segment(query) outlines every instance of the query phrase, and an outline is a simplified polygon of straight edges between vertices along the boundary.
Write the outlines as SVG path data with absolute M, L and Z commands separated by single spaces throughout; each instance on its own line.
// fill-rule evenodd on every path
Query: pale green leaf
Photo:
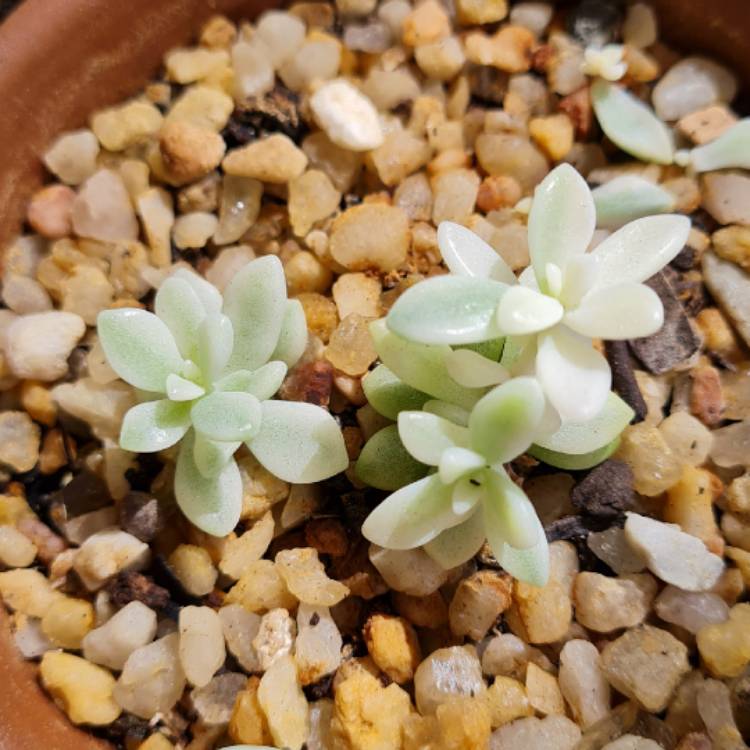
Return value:
M 306 403 L 275 401 L 262 402 L 262 418 L 260 431 L 247 445 L 261 464 L 274 475 L 285 481 L 295 483 L 311 483 L 326 479 L 345 470 L 349 462 L 341 430 L 335 419 L 325 409 Z
M 209 383 L 213 383 L 227 365 L 232 353 L 234 342 L 233 326 L 231 320 L 226 316 L 220 313 L 211 313 L 205 317 L 199 327 L 198 333 L 197 362 L 202 372 Z
M 277 345 L 271 356 L 271 360 L 279 360 L 285 363 L 288 367 L 292 367 L 300 358 L 304 352 L 308 341 L 308 329 L 304 310 L 298 299 L 287 300 L 281 329 Z
M 603 462 L 615 453 L 620 443 L 619 437 L 608 444 L 592 452 L 581 454 L 571 454 L 553 451 L 533 444 L 527 453 L 542 462 L 554 467 L 569 471 L 587 470 Z
M 440 457 L 438 468 L 438 472 L 441 479 L 445 484 L 450 484 L 458 480 L 468 474 L 476 471 L 486 466 L 487 463 L 483 456 L 471 450 L 460 447 L 453 447 L 445 450 Z
M 190 426 L 190 404 L 175 402 L 165 399 L 153 401 L 148 401 L 131 408 L 124 416 L 120 434 L 120 448 L 137 453 L 156 452 L 170 447 L 182 439 Z
M 454 447 L 467 447 L 469 436 L 467 428 L 456 425 L 441 417 L 427 412 L 408 411 L 398 414 L 398 425 L 399 435 L 405 448 L 416 460 L 431 466 L 438 466 L 444 451 Z
M 675 208 L 675 199 L 672 193 L 655 183 L 637 175 L 621 175 L 594 189 L 592 193 L 596 209 L 597 227 L 612 230 L 617 229 L 634 220 L 645 217 L 670 212 Z
M 531 259 L 537 281 L 542 291 L 547 291 L 547 266 L 552 263 L 564 271 L 569 259 L 586 251 L 594 232 L 596 218 L 594 205 L 590 190 L 581 175 L 569 164 L 561 164 L 549 173 L 535 189 L 534 198 L 528 221 L 528 236 Z
M 229 370 L 243 369 L 254 370 L 268 362 L 278 343 L 286 308 L 286 283 L 280 259 L 273 255 L 268 255 L 251 261 L 235 275 L 225 291 L 223 312 L 229 317 L 234 328 L 234 349 L 228 365 Z
M 368 402 L 376 411 L 387 418 L 395 420 L 401 411 L 410 410 L 419 410 L 429 400 L 430 396 L 415 389 L 403 382 L 385 365 L 379 365 L 362 379 L 362 386 Z
M 193 405 L 191 412 L 192 421 L 195 429 L 211 440 L 232 442 L 249 440 L 257 434 L 261 427 L 262 414 L 260 401 L 249 393 L 216 391 L 201 399 Z
M 186 281 L 192 288 L 200 300 L 207 315 L 221 312 L 223 300 L 221 294 L 218 289 L 205 279 L 194 272 L 183 267 L 178 269 L 172 274 L 171 278 L 177 278 Z
M 471 344 L 458 345 L 455 350 L 465 350 L 474 352 L 493 362 L 499 362 L 503 352 L 505 342 L 505 338 L 497 338 Z
M 526 549 L 515 548 L 508 544 L 504 544 L 498 554 L 493 548 L 493 553 L 503 569 L 516 579 L 538 587 L 544 587 L 549 579 L 549 545 L 543 533 L 538 543 L 533 547 Z
M 239 521 L 242 508 L 243 489 L 241 476 L 235 461 L 231 458 L 221 471 L 213 477 L 204 477 L 196 465 L 194 459 L 194 432 L 190 431 L 182 444 L 177 462 L 175 474 L 175 497 L 180 508 L 189 521 L 204 532 L 217 537 L 224 537 L 232 531 Z
M 156 295 L 154 303 L 155 314 L 168 326 L 183 357 L 190 359 L 194 358 L 198 340 L 198 329 L 206 314 L 203 306 L 199 298 L 189 283 L 182 279 L 172 276 L 164 281 Z
M 438 242 L 443 260 L 453 274 L 465 276 L 471 276 L 495 280 L 510 284 L 516 284 L 516 279 L 514 273 L 501 256 L 489 245 L 476 234 L 470 230 L 456 223 L 448 221 L 442 221 L 438 227 Z
M 155 315 L 140 309 L 121 308 L 99 312 L 97 323 L 99 339 L 109 364 L 121 378 L 135 387 L 145 391 L 162 393 L 166 392 L 166 379 L 169 374 L 181 372 L 183 361 L 173 337 L 166 324 Z
M 227 464 L 241 444 L 241 441 L 227 442 L 222 442 L 211 440 L 200 433 L 195 433 L 193 455 L 196 466 L 203 476 L 208 478 L 216 476 Z
M 470 516 L 473 512 L 477 505 L 484 497 L 485 489 L 482 484 L 481 479 L 486 472 L 475 472 L 474 476 L 469 477 L 465 476 L 452 483 L 453 487 L 451 498 L 451 502 L 453 511 L 462 521 Z
M 458 525 L 449 528 L 443 531 L 433 540 L 424 545 L 425 552 L 442 567 L 447 570 L 457 567 L 471 559 L 479 552 L 485 541 L 484 520 L 482 510 L 478 509 L 469 518 Z
M 512 460 L 524 452 L 531 444 L 545 410 L 545 399 L 541 388 L 536 379 L 528 377 L 518 377 L 503 384 L 492 390 L 477 403 L 470 416 L 469 425 L 472 449 L 484 456 L 488 464 L 503 463 Z
M 422 410 L 429 413 L 434 414 L 462 427 L 468 427 L 470 412 L 455 405 L 447 402 L 434 399 L 428 401 L 423 405 Z
M 558 323 L 564 315 L 564 308 L 557 299 L 525 287 L 518 285 L 509 289 L 497 308 L 497 322 L 500 329 L 508 336 L 517 336 L 536 333 L 545 330 Z
M 397 425 L 390 425 L 376 432 L 363 447 L 355 466 L 357 477 L 366 484 L 379 490 L 393 491 L 424 477 L 428 470 L 427 466 L 415 460 L 404 447 L 399 437 Z
M 448 345 L 428 345 L 411 342 L 388 330 L 385 320 L 381 319 L 370 324 L 370 331 L 374 346 L 382 362 L 401 380 L 408 385 L 437 399 L 448 402 L 469 410 L 484 393 L 484 389 L 468 389 L 459 385 L 450 377 L 445 364 L 446 356 L 452 351 Z
M 501 282 L 473 277 L 444 275 L 434 277 L 413 286 L 400 296 L 389 312 L 386 320 L 390 331 L 409 340 L 425 344 L 463 344 L 480 342 L 500 337 L 495 315 L 499 302 L 509 287 Z
M 167 376 L 166 385 L 166 392 L 169 399 L 173 401 L 191 401 L 205 394 L 205 389 L 196 383 L 173 373 Z
M 250 393 L 261 401 L 267 400 L 275 395 L 279 389 L 287 373 L 287 366 L 282 361 L 271 361 L 254 371 L 240 370 L 231 373 L 218 380 L 215 386 L 217 390 L 226 391 L 237 391 Z
M 690 153 L 690 158 L 693 169 L 697 172 L 713 171 L 728 168 L 735 168 L 750 169 L 750 119 L 743 119 L 712 141 L 694 149 Z
M 446 358 L 446 367 L 450 375 L 459 385 L 470 388 L 479 388 L 491 386 L 504 382 L 510 377 L 509 371 L 497 362 L 489 359 L 474 351 L 466 349 L 457 349 L 449 353 Z

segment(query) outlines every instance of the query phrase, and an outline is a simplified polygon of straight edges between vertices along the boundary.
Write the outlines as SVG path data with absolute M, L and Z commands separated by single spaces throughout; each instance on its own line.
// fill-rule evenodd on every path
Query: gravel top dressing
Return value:
M 92 114 L 86 128 L 60 135 L 43 157 L 51 181 L 30 199 L 24 233 L 3 250 L 0 333 L 0 591 L 19 651 L 38 666 L 38 680 L 70 719 L 124 750 L 206 750 L 250 747 L 326 750 L 748 750 L 750 738 L 750 122 L 733 107 L 740 81 L 719 62 L 674 51 L 660 40 L 658 19 L 647 3 L 581 0 L 561 10 L 542 2 L 494 0 L 341 0 L 298 3 L 238 25 L 217 15 L 200 30 L 195 46 L 169 51 L 159 77 L 130 101 Z

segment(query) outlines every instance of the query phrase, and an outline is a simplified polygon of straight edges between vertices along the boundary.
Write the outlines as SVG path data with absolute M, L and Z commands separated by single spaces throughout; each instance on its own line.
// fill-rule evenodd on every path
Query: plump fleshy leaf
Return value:
M 201 323 L 198 330 L 197 363 L 209 383 L 213 383 L 226 366 L 231 356 L 234 343 L 234 335 L 232 322 L 228 317 L 220 313 L 210 313 Z
M 559 299 L 566 309 L 571 309 L 577 305 L 583 297 L 595 286 L 598 279 L 600 270 L 597 256 L 589 253 L 572 258 L 568 264 L 564 275 L 562 288 Z
M 468 447 L 468 430 L 434 414 L 426 412 L 409 411 L 398 414 L 398 427 L 401 440 L 407 450 L 416 460 L 431 466 L 438 466 L 444 451 L 453 447 Z
M 483 498 L 484 494 L 484 488 L 478 480 L 473 477 L 463 477 L 453 483 L 451 501 L 453 512 L 463 520 L 469 517 Z
M 232 458 L 219 473 L 210 478 L 204 477 L 196 465 L 193 454 L 194 432 L 190 431 L 181 446 L 175 473 L 175 497 L 180 508 L 189 521 L 208 534 L 219 537 L 227 536 L 239 522 L 242 506 L 242 479 L 236 463 Z
M 541 387 L 535 378 L 521 377 L 509 381 L 493 389 L 476 404 L 470 416 L 469 427 L 472 449 L 484 456 L 488 463 L 502 463 L 512 460 L 525 451 L 532 443 L 545 408 L 545 399 Z
M 557 299 L 525 287 L 520 285 L 510 288 L 497 307 L 497 324 L 506 335 L 513 336 L 530 334 L 545 330 L 559 322 L 564 314 L 564 308 Z
M 444 275 L 431 278 L 413 286 L 400 296 L 391 309 L 386 319 L 389 330 L 409 340 L 426 344 L 461 344 L 474 343 L 501 337 L 494 314 L 502 297 L 509 287 L 501 282 L 472 277 Z
M 241 444 L 241 441 L 223 442 L 211 440 L 199 433 L 195 433 L 193 455 L 196 466 L 203 476 L 208 478 L 216 476 L 227 464 Z
M 216 390 L 248 392 L 261 401 L 269 400 L 277 393 L 287 373 L 287 367 L 282 361 L 273 360 L 254 371 L 244 370 L 238 370 L 223 377 L 215 384 Z
M 381 364 L 365 376 L 362 381 L 362 386 L 368 402 L 378 413 L 390 419 L 395 420 L 401 411 L 421 409 L 425 402 L 429 401 L 431 396 L 413 388 L 402 381 L 386 366 Z
M 563 422 L 583 422 L 596 418 L 606 402 L 611 386 L 611 372 L 608 362 L 593 346 L 590 340 L 563 326 L 558 326 L 550 331 L 540 334 L 536 362 L 536 374 L 547 397 L 558 412 Z
M 277 345 L 271 356 L 271 360 L 280 360 L 290 368 L 298 361 L 304 352 L 308 341 L 308 329 L 304 309 L 298 299 L 287 300 Z
M 484 389 L 468 389 L 459 385 L 450 377 L 444 361 L 451 350 L 448 345 L 426 345 L 408 341 L 388 330 L 385 320 L 381 319 L 370 324 L 370 331 L 375 349 L 383 363 L 401 380 L 408 385 L 437 399 L 448 402 L 469 410 L 484 393 Z
M 482 511 L 479 507 L 470 517 L 458 525 L 445 529 L 433 540 L 424 545 L 425 552 L 442 567 L 447 570 L 457 567 L 475 556 L 484 544 L 485 539 L 484 520 Z
M 485 518 L 492 517 L 492 522 L 486 531 L 492 545 L 494 538 L 501 536 L 504 542 L 517 549 L 527 549 L 535 546 L 544 533 L 533 505 L 521 488 L 512 481 L 504 470 L 486 472 L 484 479 L 485 484 L 484 491 Z
M 205 389 L 198 384 L 173 373 L 167 376 L 166 383 L 166 392 L 169 399 L 173 401 L 191 401 L 205 394 Z
M 320 407 L 305 403 L 276 401 L 264 401 L 262 405 L 262 416 L 260 432 L 247 445 L 261 464 L 274 475 L 285 481 L 295 483 L 310 483 L 320 481 L 339 473 L 347 468 L 349 461 L 341 431 L 337 423 L 330 413 Z
M 390 425 L 376 432 L 363 447 L 355 466 L 357 477 L 366 484 L 379 490 L 393 491 L 424 477 L 430 468 L 415 460 L 404 447 L 399 437 L 397 425 Z
M 393 493 L 377 506 L 369 515 L 362 526 L 362 534 L 368 540 L 383 547 L 391 549 L 411 549 L 425 544 L 433 539 L 443 530 L 459 523 L 452 509 L 451 502 L 452 488 L 443 484 L 437 475 L 431 475 L 406 486 Z
M 673 214 L 647 217 L 631 222 L 607 238 L 592 251 L 592 255 L 598 259 L 599 271 L 595 287 L 602 287 L 624 282 L 642 282 L 649 278 L 674 259 L 686 243 L 691 227 L 690 219 L 684 216 Z
M 166 279 L 160 287 L 155 297 L 154 306 L 155 313 L 169 328 L 183 357 L 194 359 L 198 341 L 198 329 L 206 314 L 205 310 L 198 296 L 186 280 L 172 276 Z
M 444 261 L 452 273 L 463 276 L 472 276 L 496 280 L 509 284 L 516 284 L 516 279 L 512 270 L 497 252 L 476 234 L 470 230 L 456 223 L 448 221 L 442 221 L 438 228 L 438 244 Z
M 611 141 L 625 152 L 643 161 L 661 164 L 670 164 L 674 156 L 674 146 L 670 131 L 649 106 L 620 86 L 598 79 L 591 86 L 592 104 L 598 121 L 604 132 Z
M 670 192 L 653 182 L 637 175 L 621 175 L 596 188 L 592 192 L 596 209 L 597 227 L 606 229 L 615 230 L 630 222 L 643 217 L 661 214 L 673 211 L 675 204 L 675 198 Z
M 515 548 L 508 544 L 504 544 L 499 553 L 493 547 L 493 553 L 504 570 L 517 579 L 539 587 L 545 586 L 549 578 L 549 545 L 543 533 L 540 540 L 534 547 L 527 549 L 521 549 Z
M 97 327 L 100 341 L 109 364 L 121 378 L 135 387 L 145 391 L 164 393 L 166 389 L 166 379 L 169 374 L 181 372 L 183 361 L 173 337 L 166 324 L 155 315 L 140 309 L 123 308 L 103 311 L 97 317 Z
M 746 169 L 750 168 L 750 119 L 743 119 L 714 140 L 690 151 L 690 159 L 693 169 L 697 172 L 702 172 L 730 168 L 739 168 Z
M 585 470 L 597 466 L 615 453 L 619 445 L 620 441 L 619 437 L 610 443 L 597 450 L 582 454 L 570 454 L 547 450 L 535 444 L 528 450 L 528 454 L 542 462 L 554 467 L 569 471 Z
M 569 259 L 586 251 L 594 232 L 596 218 L 592 194 L 582 176 L 569 164 L 561 164 L 549 173 L 545 179 L 537 186 L 528 220 L 528 236 L 531 259 L 538 284 L 542 291 L 547 291 L 546 266 L 551 263 L 564 270 Z
M 195 293 L 196 293 L 202 304 L 206 314 L 211 314 L 220 312 L 222 307 L 222 296 L 218 289 L 204 278 L 186 268 L 182 267 L 175 271 L 171 277 L 181 279 L 189 283 Z
M 474 352 L 493 362 L 499 362 L 502 355 L 505 343 L 505 338 L 498 338 L 471 344 L 466 344 L 456 347 L 456 350 L 465 350 Z
M 648 336 L 656 332 L 662 327 L 664 320 L 663 305 L 658 295 L 649 287 L 643 284 L 631 282 L 625 282 L 604 288 L 595 289 L 583 298 L 577 308 L 567 313 L 565 317 L 565 325 L 585 336 L 610 340 L 624 340 Z
M 120 447 L 126 450 L 138 453 L 156 452 L 170 447 L 178 442 L 185 434 L 190 426 L 190 404 L 161 399 L 142 403 L 131 408 L 124 416 L 120 434 Z
M 472 450 L 461 447 L 453 447 L 444 451 L 441 456 L 438 466 L 438 472 L 441 479 L 445 484 L 450 484 L 458 480 L 468 474 L 478 470 L 486 466 L 487 462 L 485 458 L 481 455 Z
M 565 454 L 588 454 L 610 444 L 613 440 L 617 438 L 634 417 L 634 411 L 618 396 L 610 391 L 601 412 L 593 419 L 582 423 L 569 422 L 562 425 L 558 431 L 543 438 L 537 437 L 536 446 L 552 451 Z
M 435 399 L 427 401 L 423 406 L 422 410 L 429 413 L 434 414 L 447 420 L 457 425 L 468 427 L 469 418 L 470 412 L 454 404 L 439 400 Z
M 231 442 L 249 440 L 259 433 L 262 418 L 260 401 L 249 393 L 215 391 L 201 399 L 193 405 L 191 412 L 192 422 L 196 429 L 210 440 Z
M 225 291 L 223 312 L 230 318 L 234 328 L 234 346 L 232 356 L 228 365 L 228 370 L 243 369 L 255 370 L 267 362 L 277 346 L 286 310 L 286 284 L 281 261 L 273 254 L 251 261 L 236 274 Z
M 489 359 L 476 352 L 466 349 L 457 349 L 449 353 L 446 357 L 446 367 L 449 374 L 459 385 L 470 388 L 479 388 L 491 386 L 505 382 L 510 376 L 508 370 L 497 362 Z

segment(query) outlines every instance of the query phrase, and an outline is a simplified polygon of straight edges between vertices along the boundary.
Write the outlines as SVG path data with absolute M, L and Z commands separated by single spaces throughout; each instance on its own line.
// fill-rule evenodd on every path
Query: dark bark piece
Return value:
M 300 401 L 323 407 L 328 407 L 333 386 L 333 367 L 329 362 L 322 360 L 303 362 L 292 369 L 284 381 L 280 389 L 279 394 L 282 399 L 290 401 Z
M 158 585 L 148 577 L 135 571 L 123 571 L 107 584 L 106 589 L 110 596 L 112 603 L 121 608 L 132 601 L 136 600 L 154 609 L 162 609 L 167 606 L 170 598 L 169 591 Z
M 247 142 L 268 133 L 281 132 L 293 140 L 300 141 L 306 129 L 305 123 L 300 116 L 298 95 L 278 84 L 273 90 L 262 96 L 253 96 L 240 103 L 230 119 L 230 129 L 233 136 L 241 142 Z
M 329 554 L 335 557 L 340 557 L 346 554 L 349 548 L 349 537 L 345 526 L 338 518 L 329 517 L 312 519 L 305 526 L 305 538 L 308 545 L 314 548 L 321 554 Z
M 616 518 L 632 506 L 634 497 L 632 469 L 625 463 L 615 459 L 610 459 L 595 468 L 572 489 L 571 500 L 575 508 L 583 513 L 604 519 Z
M 635 412 L 634 424 L 644 420 L 648 411 L 646 403 L 639 388 L 634 372 L 633 361 L 626 341 L 606 341 L 605 346 L 606 354 L 612 371 L 613 389 Z
M 166 525 L 166 517 L 157 499 L 147 493 L 139 492 L 129 492 L 120 504 L 119 509 L 120 524 L 123 530 L 131 534 L 143 542 L 150 542 Z
M 81 515 L 95 511 L 113 503 L 106 484 L 99 476 L 88 471 L 84 471 L 75 476 L 70 482 L 50 497 L 50 518 L 60 530 L 66 522 Z
M 664 307 L 664 324 L 661 329 L 651 336 L 630 340 L 630 348 L 649 371 L 655 374 L 662 374 L 672 369 L 678 364 L 690 358 L 700 347 L 700 340 L 692 328 L 688 317 L 681 302 L 677 297 L 671 285 L 663 273 L 659 273 L 644 282 L 659 295 Z

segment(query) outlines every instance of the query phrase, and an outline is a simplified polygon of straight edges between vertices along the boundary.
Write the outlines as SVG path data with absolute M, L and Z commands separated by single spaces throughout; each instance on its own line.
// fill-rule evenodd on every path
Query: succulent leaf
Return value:
M 390 425 L 375 433 L 363 447 L 355 466 L 357 477 L 366 484 L 380 490 L 393 491 L 422 478 L 428 473 L 429 467 L 413 458 L 403 445 L 399 437 L 397 425 Z

